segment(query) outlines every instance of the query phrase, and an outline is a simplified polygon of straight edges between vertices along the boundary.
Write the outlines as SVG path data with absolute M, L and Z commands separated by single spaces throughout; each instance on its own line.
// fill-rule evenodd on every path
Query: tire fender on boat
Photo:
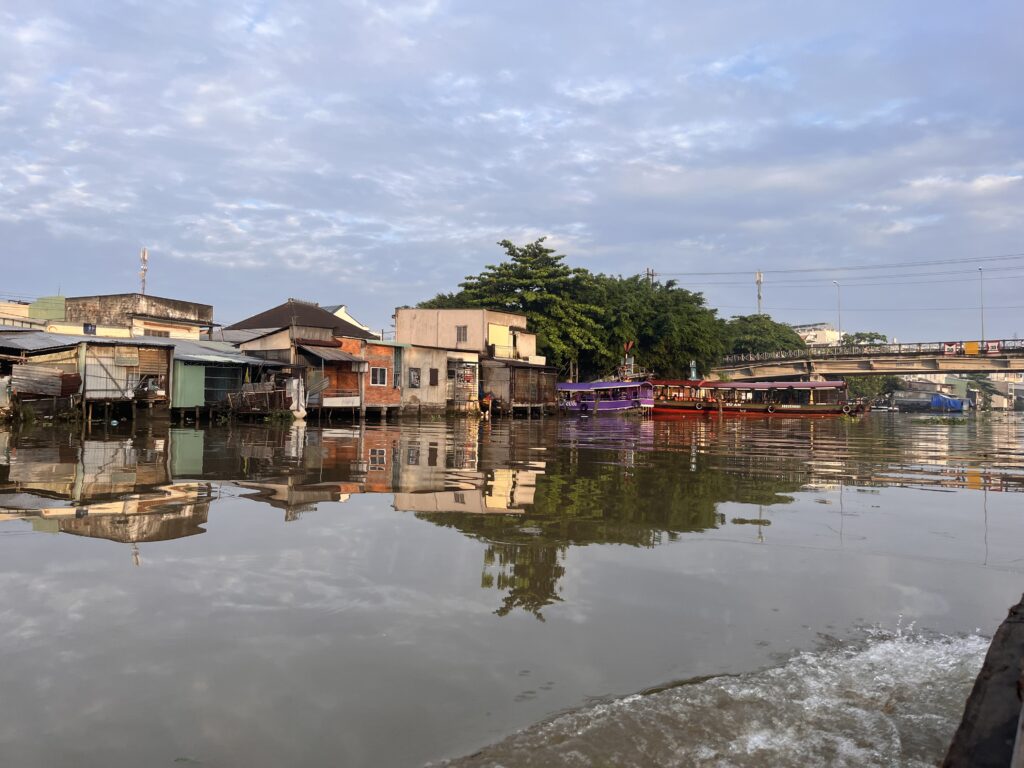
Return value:
M 698 401 L 695 405 L 696 410 L 703 410 L 704 406 L 703 402 Z
M 842 412 L 845 414 L 850 414 L 851 412 L 851 408 L 848 404 L 844 404 L 842 408 Z
M 767 413 L 772 414 L 776 411 L 775 410 L 774 405 L 770 404 L 769 404 L 767 408 Z

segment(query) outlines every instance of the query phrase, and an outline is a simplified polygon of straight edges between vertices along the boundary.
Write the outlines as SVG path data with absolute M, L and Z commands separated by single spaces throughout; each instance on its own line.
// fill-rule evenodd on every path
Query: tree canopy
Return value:
M 887 335 L 873 331 L 860 331 L 858 332 L 844 334 L 842 341 L 845 344 L 859 345 L 868 344 L 884 344 L 888 342 Z
M 767 314 L 755 314 L 744 316 L 736 316 L 729 320 L 724 329 L 728 354 L 739 354 L 762 353 L 803 349 L 807 346 L 801 338 L 790 326 L 773 321 Z
M 499 264 L 488 264 L 480 274 L 467 276 L 454 293 L 442 293 L 418 305 L 425 308 L 484 308 L 526 315 L 529 328 L 538 336 L 538 351 L 565 374 L 574 371 L 583 379 L 613 376 L 629 341 L 636 364 L 663 377 L 688 378 L 693 360 L 700 376 L 707 373 L 726 354 L 802 349 L 807 346 L 791 327 L 762 314 L 720 319 L 699 292 L 692 292 L 670 280 L 665 282 L 637 276 L 625 277 L 595 273 L 565 264 L 565 256 L 546 246 L 544 237 L 520 247 L 507 239 L 498 243 L 507 258 Z

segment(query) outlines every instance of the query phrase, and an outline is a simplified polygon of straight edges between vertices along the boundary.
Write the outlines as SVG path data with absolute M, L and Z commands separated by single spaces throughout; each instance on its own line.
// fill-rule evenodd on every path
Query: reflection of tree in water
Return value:
M 496 614 L 503 617 L 519 607 L 543 621 L 542 608 L 561 600 L 559 583 L 565 574 L 564 560 L 570 546 L 613 544 L 648 547 L 679 538 L 683 534 L 716 528 L 726 520 L 717 510 L 719 503 L 730 501 L 766 505 L 789 502 L 790 498 L 779 494 L 797 491 L 800 482 L 757 475 L 745 475 L 708 468 L 706 457 L 687 453 L 642 454 L 632 467 L 614 463 L 600 451 L 581 452 L 558 448 L 544 475 L 538 476 L 534 504 L 523 508 L 521 514 L 420 513 L 416 516 L 486 542 L 481 586 L 507 592 Z
M 532 613 L 538 620 L 545 621 L 540 609 L 561 599 L 557 593 L 557 586 L 566 570 L 560 562 L 568 548 L 539 543 L 499 543 L 487 545 L 484 556 L 485 566 L 481 582 L 483 587 L 494 587 L 507 592 L 501 606 L 494 613 L 499 616 L 504 616 L 519 608 Z M 497 568 L 496 574 L 490 572 L 488 568 Z

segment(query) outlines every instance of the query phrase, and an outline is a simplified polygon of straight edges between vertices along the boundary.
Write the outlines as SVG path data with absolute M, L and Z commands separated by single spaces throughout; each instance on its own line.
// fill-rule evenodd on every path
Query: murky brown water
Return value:
M 614 417 L 486 424 L 462 421 L 321 429 L 243 427 L 95 432 L 86 441 L 50 426 L 0 437 L 0 764 L 15 766 L 418 766 L 429 762 L 471 766 L 934 764 L 945 749 L 991 633 L 1024 587 L 1024 420 L 1010 416 L 939 425 L 908 416 L 876 414 L 861 420 L 641 421 Z

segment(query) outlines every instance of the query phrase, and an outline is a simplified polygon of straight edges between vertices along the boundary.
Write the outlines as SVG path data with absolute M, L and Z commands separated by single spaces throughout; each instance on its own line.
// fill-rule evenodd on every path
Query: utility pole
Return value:
M 978 267 L 979 275 L 979 287 L 980 303 L 981 325 L 981 341 L 985 342 L 985 320 L 984 297 L 983 267 Z
M 141 294 L 146 295 L 146 278 L 148 270 L 148 252 L 146 247 L 142 247 L 140 254 L 140 271 L 139 271 Z
M 837 292 L 837 321 L 839 338 L 838 341 L 839 346 L 841 346 L 843 337 L 841 315 L 841 290 L 840 283 L 834 279 L 832 283 L 836 286 Z
M 653 287 L 654 278 L 656 274 L 653 269 L 649 267 L 645 269 L 645 276 L 648 281 L 649 287 Z
M 755 281 L 757 289 L 757 314 L 762 315 L 762 292 L 763 274 L 760 270 L 755 273 Z

